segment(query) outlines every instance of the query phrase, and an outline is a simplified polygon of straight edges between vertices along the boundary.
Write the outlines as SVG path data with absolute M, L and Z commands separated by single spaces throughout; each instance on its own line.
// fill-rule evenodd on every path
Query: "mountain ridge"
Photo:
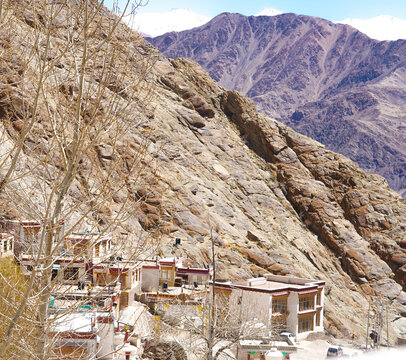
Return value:
M 403 101 L 406 95 L 404 70 L 406 62 L 406 41 L 400 40 L 394 42 L 373 40 L 350 26 L 332 23 L 324 19 L 292 14 L 283 14 L 271 17 L 249 17 L 239 14 L 224 13 L 199 28 L 178 33 L 171 33 L 149 40 L 169 57 L 189 57 L 200 63 L 221 86 L 243 92 L 255 101 L 259 110 L 282 121 L 295 129 L 324 143 L 330 149 L 348 156 L 359 163 L 366 171 L 386 176 L 391 186 L 403 194 L 406 187 L 406 132 L 403 125 L 406 109 Z M 342 130 L 337 127 L 341 121 L 345 125 Z
M 197 13 L 187 8 L 177 8 L 162 12 L 148 12 L 129 16 L 123 19 L 130 27 L 149 37 L 156 37 L 168 32 L 188 30 L 201 25 L 211 20 L 212 18 Z M 406 39 L 406 20 L 389 15 L 382 14 L 366 19 L 352 18 L 348 18 L 338 21 L 332 21 L 335 23 L 347 24 L 364 33 L 371 38 L 382 41 L 387 40 L 391 40 Z M 284 13 L 276 9 L 266 8 L 252 16 L 275 16 Z

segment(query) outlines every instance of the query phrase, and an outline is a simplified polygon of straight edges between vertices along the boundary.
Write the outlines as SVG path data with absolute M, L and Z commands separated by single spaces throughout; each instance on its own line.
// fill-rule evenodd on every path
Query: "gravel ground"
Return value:
M 376 351 L 372 350 L 367 353 L 364 352 L 355 346 L 348 342 L 336 341 L 335 343 L 342 347 L 345 355 L 341 358 L 355 358 L 359 360 L 367 359 L 368 360 L 406 360 L 406 348 L 397 348 L 387 349 L 383 348 Z M 290 356 L 291 360 L 319 360 L 334 359 L 331 357 L 327 358 L 326 356 L 328 347 L 332 344 L 325 340 L 316 340 L 314 341 L 301 341 L 299 347 L 300 349 L 295 353 Z

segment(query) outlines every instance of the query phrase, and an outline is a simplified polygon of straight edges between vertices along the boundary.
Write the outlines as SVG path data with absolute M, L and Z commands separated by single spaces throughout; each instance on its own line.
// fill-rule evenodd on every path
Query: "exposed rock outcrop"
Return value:
M 273 16 L 245 16 L 238 14 L 222 13 L 206 24 L 194 29 L 165 34 L 149 40 L 169 57 L 188 57 L 200 63 L 219 84 L 229 89 L 241 91 L 254 100 L 260 110 L 292 127 L 296 130 L 326 145 L 329 149 L 347 156 L 368 172 L 377 173 L 385 177 L 391 187 L 403 194 L 406 188 L 406 138 L 405 115 L 406 79 L 405 74 L 406 40 L 376 42 L 348 25 L 337 24 L 318 18 L 288 14 Z

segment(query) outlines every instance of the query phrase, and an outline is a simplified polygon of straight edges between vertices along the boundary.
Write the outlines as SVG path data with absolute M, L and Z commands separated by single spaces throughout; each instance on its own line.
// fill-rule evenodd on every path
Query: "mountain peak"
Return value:
M 393 43 L 374 40 L 350 26 L 343 24 L 336 24 L 324 19 L 290 13 L 286 13 L 275 16 L 247 16 L 231 14 L 214 18 L 207 24 L 197 29 L 185 31 L 170 39 L 164 35 L 150 41 L 169 57 L 189 57 L 201 64 L 221 86 L 243 92 L 256 102 L 259 109 L 269 115 L 279 119 L 295 129 L 323 143 L 330 148 L 351 158 L 367 171 L 385 176 L 392 187 L 402 193 L 406 192 L 406 157 L 406 129 L 404 125 L 406 106 L 403 100 L 406 96 L 406 40 Z M 386 16 L 378 19 L 388 20 Z

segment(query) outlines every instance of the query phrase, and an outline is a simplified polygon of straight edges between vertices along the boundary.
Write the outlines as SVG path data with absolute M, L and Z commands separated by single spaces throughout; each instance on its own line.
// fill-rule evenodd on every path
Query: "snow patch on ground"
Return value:
M 282 14 L 282 12 L 278 10 L 271 8 L 266 8 L 259 13 L 254 16 L 275 16 L 281 14 Z

